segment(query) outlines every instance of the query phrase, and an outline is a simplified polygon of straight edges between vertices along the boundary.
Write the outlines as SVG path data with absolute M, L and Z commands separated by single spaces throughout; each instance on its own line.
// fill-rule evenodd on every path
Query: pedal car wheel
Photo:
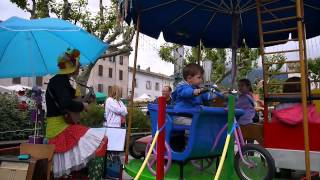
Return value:
M 213 161 L 213 159 L 211 158 L 204 158 L 206 159 L 191 160 L 192 165 L 198 169 L 200 171 L 204 170 L 208 168 L 212 165 Z
M 169 169 L 170 169 L 172 160 L 171 154 L 171 150 L 168 144 L 166 143 L 165 142 L 165 147 L 164 158 L 165 162 L 164 163 L 164 174 L 166 174 Z M 156 158 L 157 154 L 156 149 L 155 147 L 152 151 L 152 153 L 147 163 L 149 171 L 155 176 L 156 176 Z M 151 141 L 150 144 L 149 142 L 146 148 L 145 155 L 146 158 L 151 145 Z M 155 146 L 156 148 L 156 145 Z
M 246 180 L 257 179 L 257 178 L 265 180 L 272 180 L 275 174 L 275 164 L 273 159 L 270 153 L 265 149 L 261 146 L 257 144 L 246 144 L 246 145 L 242 147 L 242 153 L 244 162 L 240 156 L 239 151 L 237 153 L 235 157 L 235 168 L 236 172 L 240 178 L 242 180 Z
M 136 159 L 140 159 L 145 156 L 145 155 L 144 151 L 140 151 L 138 150 L 136 140 L 139 138 L 132 138 L 132 139 L 129 145 L 129 153 L 132 157 Z

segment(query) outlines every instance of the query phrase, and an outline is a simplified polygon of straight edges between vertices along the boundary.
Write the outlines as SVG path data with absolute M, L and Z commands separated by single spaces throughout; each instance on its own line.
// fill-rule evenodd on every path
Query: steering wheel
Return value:
M 170 169 L 172 161 L 172 154 L 171 149 L 167 143 L 165 141 L 165 145 L 164 160 L 164 174 L 166 174 L 169 169 Z M 152 151 L 152 153 L 147 163 L 149 171 L 155 176 L 156 176 L 156 170 L 154 169 L 155 167 L 156 162 L 157 154 L 156 148 L 155 147 Z M 152 142 L 149 142 L 146 148 L 145 153 L 145 157 L 147 157 L 147 154 L 150 148 Z
M 210 92 L 214 94 L 220 98 L 224 98 L 224 96 L 221 92 L 221 91 L 216 84 L 210 85 L 212 84 L 205 84 L 203 88 L 202 86 L 201 89 L 200 94 L 208 92 Z

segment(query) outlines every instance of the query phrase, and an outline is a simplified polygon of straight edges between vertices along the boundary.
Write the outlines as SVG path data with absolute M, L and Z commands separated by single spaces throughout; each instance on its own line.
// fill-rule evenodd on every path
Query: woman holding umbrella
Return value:
M 78 170 L 85 166 L 91 156 L 92 157 L 98 148 L 105 152 L 107 141 L 106 143 L 105 133 L 103 129 L 96 128 L 96 129 L 89 128 L 78 124 L 75 119 L 75 115 L 87 109 L 88 104 L 74 100 L 76 91 L 72 87 L 69 81 L 70 77 L 78 74 L 80 64 L 79 63 L 80 52 L 76 49 L 70 50 L 70 49 L 58 58 L 58 64 L 59 70 L 58 74 L 51 78 L 48 85 L 46 93 L 47 117 L 47 124 L 46 135 L 49 141 L 49 144 L 55 144 L 55 153 L 53 159 L 53 169 L 54 177 L 58 177 L 69 174 L 72 170 Z

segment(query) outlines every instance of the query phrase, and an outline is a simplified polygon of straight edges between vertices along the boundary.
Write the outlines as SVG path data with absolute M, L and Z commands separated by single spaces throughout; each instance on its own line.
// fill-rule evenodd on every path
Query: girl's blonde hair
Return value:
M 120 87 L 116 85 L 113 85 L 109 91 L 108 94 L 108 96 L 113 98 L 119 101 L 122 95 L 122 92 Z

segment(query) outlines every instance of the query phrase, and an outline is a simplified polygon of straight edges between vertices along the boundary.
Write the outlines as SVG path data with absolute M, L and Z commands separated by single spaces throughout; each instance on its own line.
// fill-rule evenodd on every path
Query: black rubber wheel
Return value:
M 144 150 L 142 151 L 137 150 L 137 147 L 136 140 L 140 138 L 141 137 L 132 137 L 132 138 L 129 145 L 129 153 L 132 157 L 136 159 L 140 159 L 145 156 L 145 154 Z
M 268 151 L 261 146 L 257 144 L 246 144 L 246 145 L 242 147 L 242 151 L 243 157 L 245 161 L 251 164 L 251 166 L 248 165 L 244 163 L 240 156 L 238 151 L 235 157 L 235 162 L 234 164 L 236 172 L 240 178 L 242 180 L 254 180 L 258 178 L 260 179 L 267 180 L 271 180 L 274 178 L 275 174 L 275 163 L 272 156 L 271 155 Z

